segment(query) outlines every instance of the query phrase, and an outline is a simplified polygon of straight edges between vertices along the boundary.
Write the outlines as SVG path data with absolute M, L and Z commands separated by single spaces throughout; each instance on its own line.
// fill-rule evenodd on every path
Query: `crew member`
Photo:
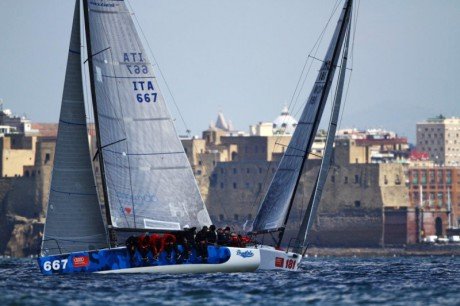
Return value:
M 130 261 L 132 261 L 134 257 L 134 255 L 136 251 L 137 242 L 137 238 L 133 236 L 130 236 L 125 242 L 128 253 L 130 257 Z
M 208 244 L 213 244 L 214 246 L 217 242 L 217 238 L 216 229 L 215 225 L 211 225 L 206 235 L 207 235 L 206 238 Z
M 227 226 L 224 230 L 224 245 L 228 245 L 227 246 L 231 244 L 231 232 L 230 227 Z
M 225 235 L 224 234 L 224 230 L 222 228 L 218 228 L 217 231 L 217 245 L 223 246 L 226 245 Z
M 172 252 L 174 249 L 175 255 L 175 259 L 177 262 L 177 257 L 179 253 L 176 242 L 176 237 L 173 235 L 169 233 L 165 233 L 163 236 L 163 245 L 165 252 L 166 250 L 167 257 L 166 257 L 168 261 L 170 261 Z
M 158 260 L 158 258 L 160 254 L 163 250 L 164 249 L 163 247 L 162 238 L 157 234 L 151 234 L 150 237 L 149 246 L 154 260 Z
M 198 257 L 199 256 L 201 257 L 203 262 L 207 261 L 208 254 L 207 249 L 207 242 L 206 240 L 207 236 L 208 228 L 207 226 L 203 226 L 202 230 L 199 231 L 196 235 L 195 239 Z
M 146 262 L 148 261 L 148 257 L 147 257 L 149 250 L 150 242 L 150 238 L 148 232 L 144 233 L 146 234 L 141 235 L 138 239 L 137 248 L 143 260 Z

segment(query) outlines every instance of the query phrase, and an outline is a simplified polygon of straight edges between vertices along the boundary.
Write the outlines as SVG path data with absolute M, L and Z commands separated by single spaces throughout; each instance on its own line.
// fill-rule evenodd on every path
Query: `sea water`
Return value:
M 316 304 L 320 305 L 367 304 L 408 305 L 460 305 L 460 257 L 409 257 L 343 258 L 320 257 L 303 259 L 298 272 L 283 272 L 265 271 L 250 273 L 165 275 L 167 274 L 142 274 L 108 275 L 86 274 L 58 276 L 42 276 L 34 259 L 0 259 L 0 305 L 107 305 L 112 304 L 131 305 L 283 305 Z

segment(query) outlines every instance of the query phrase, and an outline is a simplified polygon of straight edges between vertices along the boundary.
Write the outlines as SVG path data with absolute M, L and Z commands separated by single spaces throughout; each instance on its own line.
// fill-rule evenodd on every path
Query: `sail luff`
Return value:
M 327 178 L 331 162 L 333 148 L 340 110 L 347 67 L 348 51 L 349 44 L 351 33 L 351 22 L 349 22 L 348 31 L 345 41 L 342 58 L 341 67 L 335 99 L 331 114 L 323 157 L 318 175 L 307 208 L 300 227 L 296 241 L 296 246 L 293 252 L 300 252 L 305 245 L 310 230 L 314 222 L 317 210 L 322 194 L 323 189 Z
M 107 247 L 107 238 L 99 204 L 90 156 L 83 91 L 80 44 L 80 4 L 77 0 L 75 8 L 64 84 L 53 168 L 45 226 L 41 250 L 41 255 L 46 255 L 66 252 L 83 251 Z
M 93 65 L 91 64 L 93 55 L 89 22 L 89 11 L 88 0 L 83 0 L 84 20 L 85 30 L 86 44 L 88 60 L 88 66 L 90 86 L 91 97 L 93 109 L 95 125 L 97 153 L 96 152 L 99 163 L 99 167 L 101 176 L 104 204 L 106 216 L 106 220 L 109 233 L 109 241 L 111 246 L 117 243 L 116 242 L 111 231 L 112 224 L 110 210 L 109 199 L 107 191 L 107 187 L 103 157 L 103 152 L 101 146 L 101 141 L 99 123 L 98 109 L 97 104 L 97 99 L 95 89 Z
M 294 196 L 298 186 L 302 169 L 312 145 L 326 102 L 340 55 L 350 13 L 351 7 L 351 0 L 348 0 L 344 6 L 323 63 L 319 72 L 317 78 L 292 138 L 274 176 L 256 217 L 254 221 L 252 232 L 259 233 L 276 230 L 281 230 L 281 237 L 288 218 L 294 200 Z M 303 155 L 298 153 L 303 151 Z

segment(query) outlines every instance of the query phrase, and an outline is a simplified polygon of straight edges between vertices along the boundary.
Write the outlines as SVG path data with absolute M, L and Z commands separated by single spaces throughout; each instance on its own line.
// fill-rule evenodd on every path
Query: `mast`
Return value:
M 314 132 L 308 142 L 307 148 L 304 153 L 300 168 L 300 172 L 296 179 L 293 191 L 290 196 L 288 209 L 284 221 L 283 226 L 280 230 L 279 239 L 278 237 L 277 247 L 280 247 L 284 233 L 295 198 L 301 176 L 302 171 L 308 158 L 309 152 L 317 131 L 323 110 L 327 99 L 334 75 L 335 69 L 334 65 L 337 63 L 340 55 L 345 35 L 347 31 L 351 15 L 352 5 L 352 0 L 347 0 L 344 6 L 343 10 L 345 10 L 344 16 L 339 30 L 338 36 L 331 60 L 324 63 L 324 64 L 327 69 L 326 77 L 324 82 L 325 86 L 321 93 L 319 104 L 323 107 L 321 111 L 316 113 L 313 130 Z M 319 73 L 321 74 L 321 69 Z
M 447 192 L 447 204 L 448 222 L 448 228 L 451 228 L 452 226 L 452 207 L 451 202 L 450 187 L 448 187 Z
M 93 65 L 92 64 L 92 54 L 91 41 L 89 19 L 89 13 L 88 0 L 83 0 L 84 21 L 85 25 L 85 33 L 87 49 L 88 63 L 89 74 L 91 94 L 92 102 L 93 106 L 94 114 L 96 137 L 96 141 L 97 151 L 100 168 L 101 178 L 103 190 L 103 194 L 107 225 L 109 234 L 110 246 L 116 244 L 116 237 L 114 232 L 112 228 L 112 223 L 110 210 L 109 199 L 107 191 L 107 187 L 104 168 L 103 156 L 100 133 L 99 124 L 98 111 L 96 99 Z
M 348 33 L 345 40 L 345 45 L 343 51 L 340 74 L 339 75 L 338 86 L 330 120 L 323 157 L 317 179 L 315 183 L 314 190 L 310 198 L 308 206 L 300 227 L 296 241 L 297 243 L 294 252 L 300 253 L 307 240 L 307 236 L 314 222 L 318 206 L 320 201 L 331 163 L 332 152 L 340 111 L 341 102 L 343 93 L 344 84 L 346 76 L 348 53 L 349 44 L 351 33 L 351 21 L 348 25 Z

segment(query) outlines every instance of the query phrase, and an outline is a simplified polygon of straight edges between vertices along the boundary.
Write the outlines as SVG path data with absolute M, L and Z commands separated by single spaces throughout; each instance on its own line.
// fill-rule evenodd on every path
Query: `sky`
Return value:
M 289 105 L 303 66 L 324 27 L 329 25 L 316 55 L 322 59 L 337 19 L 336 15 L 327 23 L 337 0 L 175 0 L 128 0 L 165 78 L 159 82 L 174 118 L 181 118 L 172 101 L 173 96 L 187 125 L 194 135 L 200 135 L 221 110 L 237 129 L 247 131 L 250 125 L 262 121 L 271 121 L 276 118 L 285 104 Z M 355 5 L 359 4 L 353 50 L 353 60 L 350 86 L 339 128 L 384 128 L 415 141 L 415 123 L 439 114 L 460 117 L 460 0 L 355 0 Z M 5 107 L 20 115 L 24 114 L 34 122 L 57 122 L 59 114 L 74 5 L 74 0 L 0 0 L 0 96 Z M 309 58 L 313 65 L 299 99 L 300 106 L 307 97 L 320 63 Z M 175 121 L 178 133 L 183 134 L 186 128 L 179 119 Z M 167 92 L 164 79 L 171 90 L 172 96 Z M 298 105 L 292 112 L 298 115 Z

